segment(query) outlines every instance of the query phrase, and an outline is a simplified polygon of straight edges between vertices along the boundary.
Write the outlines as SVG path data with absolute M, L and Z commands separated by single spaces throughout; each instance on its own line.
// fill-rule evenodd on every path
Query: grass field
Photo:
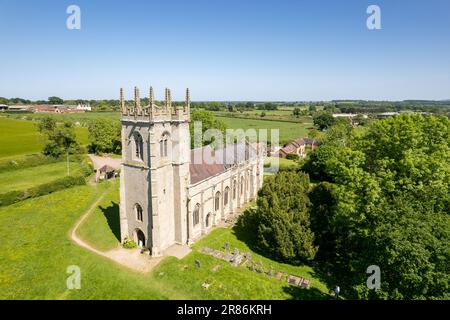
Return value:
M 0 299 L 271 299 L 328 299 L 326 286 L 317 279 L 313 269 L 306 266 L 293 266 L 275 262 L 253 252 L 253 260 L 261 262 L 267 269 L 270 265 L 274 269 L 307 277 L 312 280 L 312 287 L 307 290 L 296 288 L 262 274 L 250 271 L 242 267 L 232 267 L 230 264 L 199 252 L 200 248 L 204 246 L 220 249 L 226 241 L 242 251 L 252 251 L 246 238 L 234 230 L 218 228 L 194 245 L 192 252 L 182 260 L 167 258 L 150 274 L 141 274 L 126 269 L 75 245 L 69 239 L 68 233 L 77 220 L 103 192 L 108 192 L 108 196 L 100 206 L 108 208 L 115 201 L 117 192 L 117 183 L 103 183 L 96 186 L 84 186 L 68 189 L 6 207 L 0 208 L 0 233 L 2 237 L 0 244 Z M 85 221 L 90 224 L 85 231 L 103 233 L 97 239 L 101 239 L 97 246 L 115 245 L 117 241 L 114 231 L 104 225 L 109 219 L 99 217 Z M 66 270 L 69 265 L 79 266 L 81 271 L 81 290 L 68 290 L 66 286 L 67 275 Z M 207 280 L 211 285 L 207 291 L 201 285 Z M 201 261 L 201 268 L 194 268 L 194 260 Z M 113 206 L 109 214 L 118 214 L 118 208 Z M 221 266 L 215 273 L 211 269 L 217 265 Z M 90 237 L 90 241 L 97 242 L 95 237 Z M 97 213 L 106 212 L 101 209 Z
M 268 110 L 251 110 L 240 112 L 234 112 L 232 113 L 224 111 L 217 111 L 213 112 L 215 116 L 223 117 L 238 118 L 244 118 L 260 120 L 268 120 L 283 121 L 301 123 L 312 123 L 312 117 L 308 116 L 303 116 L 299 117 L 293 116 L 293 109 L 292 108 L 288 109 Z M 262 113 L 266 114 L 262 117 Z
M 120 241 L 120 222 L 118 213 L 119 209 L 119 178 L 115 181 L 111 181 L 112 189 L 99 205 L 94 210 L 80 227 L 77 232 L 79 236 L 98 249 L 104 251 L 116 248 Z
M 30 113 L 9 113 L 7 114 L 10 118 L 26 120 L 36 120 L 50 115 L 57 120 L 55 121 L 62 122 L 68 120 L 75 122 L 78 122 L 83 125 L 87 125 L 89 122 L 98 118 L 113 119 L 120 119 L 120 112 L 86 112 L 84 113 L 66 113 L 62 114 Z
M 41 153 L 43 146 L 43 140 L 37 130 L 35 122 L 31 121 L 19 120 L 0 117 L 0 158 L 13 158 L 20 155 L 36 153 Z M 84 145 L 88 145 L 88 132 L 86 128 L 80 127 L 76 127 L 77 138 L 80 144 Z
M 42 184 L 47 183 L 67 175 L 67 165 L 65 161 L 54 163 L 10 171 L 0 172 L 0 193 L 4 193 L 17 190 L 22 190 Z M 75 175 L 81 173 L 81 163 L 69 162 L 70 174 Z
M 231 129 L 241 129 L 245 130 L 250 129 L 267 129 L 268 138 L 270 142 L 271 135 L 270 130 L 275 129 L 279 130 L 279 141 L 281 145 L 291 141 L 298 138 L 306 137 L 309 130 L 312 126 L 312 124 L 298 123 L 289 122 L 273 121 L 262 120 L 246 119 L 223 117 L 217 117 L 222 121 Z

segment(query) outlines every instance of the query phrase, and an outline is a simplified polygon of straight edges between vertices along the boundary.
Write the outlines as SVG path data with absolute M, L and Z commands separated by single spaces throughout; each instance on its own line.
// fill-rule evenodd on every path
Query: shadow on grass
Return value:
M 285 263 L 284 261 L 280 261 L 276 259 L 277 258 L 273 256 L 269 253 L 264 250 L 258 245 L 258 241 L 256 237 L 256 233 L 252 232 L 248 230 L 238 222 L 233 226 L 232 231 L 234 235 L 235 235 L 237 239 L 243 242 L 248 246 L 250 250 L 262 256 L 272 260 L 280 262 Z
M 290 300 L 328 300 L 332 299 L 329 295 L 325 294 L 318 289 L 316 288 L 311 288 L 307 289 L 294 286 L 290 285 L 291 286 L 287 286 L 283 287 L 283 291 L 291 296 Z
M 308 265 L 314 270 L 311 275 L 312 277 L 321 281 L 329 288 L 334 288 L 337 284 L 344 288 L 345 279 L 343 278 L 337 283 L 332 271 L 336 266 L 322 262 L 313 261 L 308 263 L 304 261 L 290 262 L 285 261 L 281 261 L 262 249 L 258 244 L 258 240 L 255 232 L 252 232 L 246 229 L 246 227 L 238 222 L 235 225 L 232 230 L 237 239 L 244 242 L 249 248 L 249 249 L 258 254 L 272 260 L 293 265 Z M 316 288 L 305 289 L 293 286 L 288 286 L 283 289 L 284 291 L 291 295 L 292 299 L 306 299 L 314 300 L 333 299 L 330 295 L 325 294 Z
M 119 242 L 121 241 L 120 230 L 120 217 L 119 206 L 117 203 L 113 202 L 107 207 L 99 207 L 102 212 L 107 220 L 107 222 L 112 232 Z

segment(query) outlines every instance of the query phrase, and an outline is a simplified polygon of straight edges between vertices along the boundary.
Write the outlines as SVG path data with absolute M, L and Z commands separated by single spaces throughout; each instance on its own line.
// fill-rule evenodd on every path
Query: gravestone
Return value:
M 202 267 L 201 266 L 201 262 L 199 260 L 195 260 L 195 266 L 198 268 Z
M 224 244 L 224 246 L 225 250 L 229 250 L 231 246 L 231 244 L 227 242 Z
M 235 255 L 239 254 L 239 252 L 238 248 L 236 248 L 233 250 L 233 254 Z

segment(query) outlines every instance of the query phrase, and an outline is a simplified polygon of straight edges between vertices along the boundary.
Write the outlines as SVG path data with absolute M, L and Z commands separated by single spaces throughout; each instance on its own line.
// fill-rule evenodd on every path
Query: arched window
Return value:
M 211 225 L 211 220 L 210 222 L 211 218 L 211 213 L 208 213 L 206 217 L 205 224 L 207 228 Z
M 216 192 L 215 197 L 215 211 L 218 211 L 220 208 L 220 192 Z
M 236 199 L 237 192 L 236 188 L 237 190 L 237 183 L 235 178 L 233 181 L 233 199 Z
M 196 204 L 196 205 L 193 212 L 193 224 L 194 226 L 198 224 L 199 222 L 199 218 L 200 204 Z
M 226 187 L 224 193 L 224 206 L 227 206 L 228 204 L 229 194 L 230 188 L 228 187 Z
M 241 176 L 240 187 L 240 194 L 243 195 L 244 187 L 244 178 L 245 177 Z
M 168 133 L 164 133 L 160 141 L 160 153 L 161 157 L 167 157 L 168 155 L 168 143 L 169 135 Z
M 245 188 L 246 193 L 249 189 L 249 174 L 247 171 L 246 175 Z
M 141 206 L 139 204 L 135 204 L 135 210 L 136 218 L 137 220 L 142 222 L 143 220 L 143 210 Z
M 134 133 L 135 154 L 135 158 L 139 160 L 143 160 L 143 140 L 141 135 L 137 132 Z

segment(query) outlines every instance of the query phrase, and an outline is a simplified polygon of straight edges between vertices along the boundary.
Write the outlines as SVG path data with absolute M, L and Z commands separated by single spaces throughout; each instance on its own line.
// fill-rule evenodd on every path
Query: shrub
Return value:
M 127 237 L 126 236 L 123 242 L 123 248 L 128 249 L 132 249 L 137 247 L 137 246 L 134 240 L 131 239 Z
M 84 185 L 86 182 L 83 176 L 68 176 L 54 181 L 30 188 L 26 190 L 22 191 L 13 191 L 2 194 L 0 194 L 0 206 L 6 206 L 30 198 L 38 197 L 44 195 L 67 188 L 78 185 Z
M 290 153 L 292 154 L 287 154 L 286 157 L 286 159 L 291 160 L 299 160 L 299 155 L 294 153 Z
M 0 163 L 0 172 L 10 171 L 18 169 L 28 168 L 29 167 L 33 167 L 46 164 L 55 163 L 61 161 L 52 157 L 47 157 L 41 154 L 30 154 L 32 155 L 27 155 L 19 159 L 2 161 Z

